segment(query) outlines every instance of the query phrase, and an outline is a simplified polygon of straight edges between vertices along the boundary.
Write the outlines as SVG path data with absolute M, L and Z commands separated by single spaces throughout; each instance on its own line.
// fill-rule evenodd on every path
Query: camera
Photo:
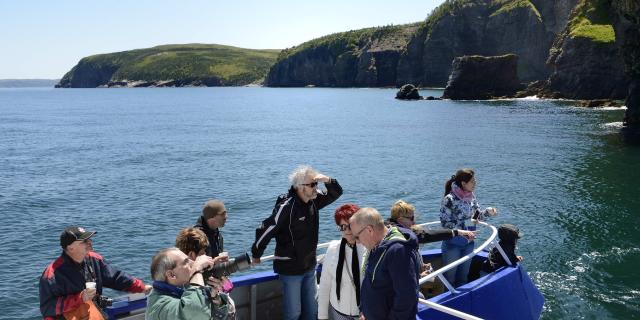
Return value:
M 214 265 L 207 269 L 203 270 L 203 276 L 205 280 L 212 276 L 219 279 L 223 276 L 227 276 L 238 271 L 242 271 L 247 269 L 251 267 L 251 259 L 248 253 L 244 252 L 246 253 L 240 255 L 225 262 L 218 264 Z
M 97 302 L 98 306 L 102 309 L 112 306 L 113 302 L 113 299 L 105 296 L 99 296 L 97 300 Z

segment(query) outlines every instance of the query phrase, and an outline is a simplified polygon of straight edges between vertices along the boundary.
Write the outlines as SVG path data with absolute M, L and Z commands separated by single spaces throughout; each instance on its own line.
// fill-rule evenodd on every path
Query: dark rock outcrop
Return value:
M 608 5 L 603 0 L 580 0 L 571 13 L 569 22 L 564 29 L 556 39 L 552 48 L 547 62 L 552 71 L 545 88 L 539 95 L 545 97 L 549 96 L 573 99 L 620 99 L 625 97 L 629 80 L 624 71 L 622 58 L 616 45 L 610 18 Z
M 404 84 L 399 90 L 396 95 L 396 99 L 405 100 L 418 100 L 422 99 L 422 97 L 419 93 L 417 88 L 412 84 Z
M 418 30 L 407 46 L 407 50 L 403 53 L 398 66 L 398 84 L 410 82 L 422 86 L 444 86 L 451 71 L 451 62 L 454 58 L 465 55 L 477 55 L 492 56 L 513 53 L 519 55 L 518 70 L 523 81 L 543 80 L 549 75 L 544 64 L 556 33 L 557 24 L 567 23 L 557 16 L 557 12 L 563 10 L 562 6 L 555 5 L 550 1 L 537 1 L 536 5 L 529 1 L 447 1 L 443 6 L 449 5 L 448 11 L 442 12 L 435 11 L 422 28 Z M 540 14 L 539 8 L 549 15 L 548 19 Z
M 93 63 L 90 59 L 84 58 L 66 74 L 55 87 L 58 88 L 94 88 L 105 85 L 111 80 L 114 73 L 119 69 L 120 65 L 109 63 Z
M 304 43 L 296 47 L 283 50 L 278 60 L 271 68 L 265 80 L 265 85 L 275 87 L 299 87 L 308 86 L 333 87 L 376 87 L 395 86 L 397 75 L 397 64 L 401 53 L 404 49 L 409 38 L 417 28 L 416 24 L 363 29 L 330 35 Z
M 518 57 L 512 53 L 507 55 L 490 57 L 478 56 L 466 56 L 455 58 L 452 64 L 452 72 L 442 98 L 457 100 L 480 100 L 507 97 L 513 97 L 517 91 L 523 88 L 518 77 L 517 68 Z
M 627 109 L 624 119 L 625 125 L 635 127 L 635 131 L 640 131 L 640 2 L 636 0 L 611 0 L 612 16 L 613 24 L 616 36 L 616 43 L 618 44 L 624 63 L 626 72 L 630 79 L 630 83 L 627 93 L 625 102 Z

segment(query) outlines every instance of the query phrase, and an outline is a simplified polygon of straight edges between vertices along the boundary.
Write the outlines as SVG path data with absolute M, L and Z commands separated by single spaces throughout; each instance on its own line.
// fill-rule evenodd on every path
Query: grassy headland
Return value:
M 60 82 L 61 86 L 82 87 L 88 87 L 102 85 L 109 81 L 162 81 L 173 80 L 189 82 L 206 79 L 213 79 L 221 85 L 244 85 L 261 81 L 277 57 L 280 50 L 254 50 L 214 44 L 186 44 L 184 45 L 163 45 L 150 48 L 95 55 L 83 58 L 75 67 L 64 76 Z M 99 79 L 95 79 L 97 74 L 102 75 Z M 77 80 L 97 80 L 95 81 L 75 81 Z M 94 75 L 86 74 L 94 71 Z M 85 82 L 86 85 L 77 85 Z

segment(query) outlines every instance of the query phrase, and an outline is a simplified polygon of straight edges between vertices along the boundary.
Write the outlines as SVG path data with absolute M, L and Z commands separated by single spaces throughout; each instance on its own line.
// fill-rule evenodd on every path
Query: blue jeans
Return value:
M 474 241 L 461 246 L 456 244 L 451 243 L 451 240 L 442 241 L 442 247 L 441 245 L 443 266 L 452 262 L 472 252 L 474 248 Z M 472 260 L 469 260 L 444 273 L 445 278 L 456 288 L 467 283 L 467 278 Z
M 279 275 L 281 281 L 283 286 L 283 320 L 317 320 L 317 315 L 316 286 L 315 267 L 311 270 L 301 275 Z

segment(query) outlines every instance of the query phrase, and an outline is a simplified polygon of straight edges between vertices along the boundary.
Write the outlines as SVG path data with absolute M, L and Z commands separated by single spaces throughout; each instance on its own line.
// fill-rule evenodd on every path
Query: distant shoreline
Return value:
M 61 80 L 57 79 L 0 79 L 0 88 L 17 88 L 40 87 L 50 87 L 52 88 Z

